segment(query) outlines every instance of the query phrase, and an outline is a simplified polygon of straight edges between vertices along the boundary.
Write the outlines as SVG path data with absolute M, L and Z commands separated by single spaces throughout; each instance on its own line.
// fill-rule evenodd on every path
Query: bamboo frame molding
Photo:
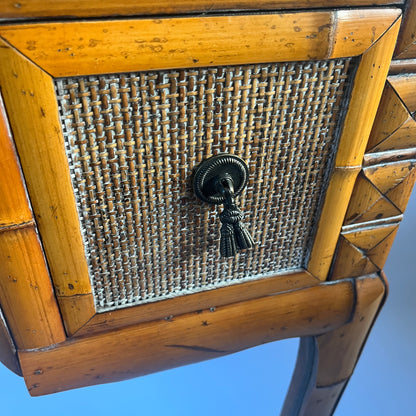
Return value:
M 227 16 L 130 20 L 103 21 L 33 24 L 0 27 L 0 36 L 46 72 L 54 77 L 163 69 L 287 61 L 326 59 L 361 55 L 388 29 L 401 13 L 396 9 L 354 10 L 343 11 Z
M 8 0 L 0 0 L 0 17 L 8 19 L 24 18 L 61 17 L 101 17 L 108 16 L 157 15 L 192 13 L 207 13 L 217 11 L 234 11 L 292 9 L 318 8 L 366 6 L 403 4 L 404 0 L 301 0 L 297 1 L 289 0 L 262 0 L 258 1 L 248 0 L 178 0 L 173 2 L 166 0 L 160 0 L 152 1 L 146 0 L 138 2 L 133 0 L 123 0 L 116 2 L 112 0 L 102 0 L 93 7 L 82 0 L 27 0 L 19 3 Z
M 55 290 L 68 334 L 91 332 L 95 326 L 100 331 L 101 318 L 96 322 L 94 305 L 69 172 L 67 165 L 53 84 L 53 77 L 87 74 L 135 71 L 139 70 L 316 59 L 356 56 L 360 58 L 349 108 L 347 112 L 333 173 L 326 196 L 304 283 L 308 285 L 326 280 L 356 176 L 360 170 L 366 142 L 381 94 L 400 23 L 400 11 L 396 9 L 378 9 L 374 10 L 349 10 L 252 15 L 129 20 L 109 22 L 79 22 L 28 24 L 0 26 L 0 60 L 0 79 L 13 133 L 54 283 Z M 137 323 L 137 317 L 131 323 L 122 313 L 114 321 L 115 325 Z M 194 306 L 190 309 L 178 309 L 183 313 L 192 312 Z M 92 327 L 82 327 L 91 320 Z
M 115 381 L 147 374 L 228 354 L 263 343 L 294 336 L 305 336 L 328 332 L 349 321 L 355 308 L 354 281 L 342 281 L 331 285 L 325 284 L 304 289 L 266 296 L 261 298 L 183 315 L 167 320 L 159 320 L 114 331 L 70 340 L 64 345 L 30 352 L 20 351 L 19 355 L 26 383 L 31 395 L 40 395 L 83 386 Z M 120 353 L 121 344 L 124 350 Z

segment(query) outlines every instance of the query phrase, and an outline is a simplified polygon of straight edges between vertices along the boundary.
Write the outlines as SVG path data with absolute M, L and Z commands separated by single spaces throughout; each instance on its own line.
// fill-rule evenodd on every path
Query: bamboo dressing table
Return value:
M 370 329 L 384 301 L 387 283 L 382 270 L 415 180 L 415 81 L 415 1 L 328 1 L 288 2 L 211 1 L 142 3 L 103 1 L 91 8 L 85 2 L 61 0 L 50 3 L 31 1 L 21 4 L 0 0 L 1 171 L 0 190 L 0 359 L 8 368 L 24 377 L 31 396 L 134 377 L 227 354 L 267 342 L 290 337 L 301 337 L 298 360 L 282 415 L 331 415 L 352 373 Z M 247 164 L 248 184 L 237 200 L 256 246 L 226 258 L 219 256 L 220 232 L 217 207 L 199 202 L 190 186 L 197 167 L 210 156 L 227 153 L 238 156 Z

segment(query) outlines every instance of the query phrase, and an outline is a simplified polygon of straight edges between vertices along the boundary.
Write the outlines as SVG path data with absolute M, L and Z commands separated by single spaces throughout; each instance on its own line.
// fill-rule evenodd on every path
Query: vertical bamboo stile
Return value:
M 58 110 L 51 77 L 4 42 L 0 43 L 0 58 L 2 62 L 0 69 L 0 80 L 14 138 L 26 177 L 32 179 L 27 181 L 28 190 L 35 213 L 37 222 L 41 235 L 46 236 L 43 240 L 45 251 L 54 281 L 57 295 L 66 296 L 90 293 L 91 291 L 87 268 L 70 179 L 63 145 L 58 117 Z
M 19 375 L 22 375 L 15 345 L 8 328 L 1 309 L 0 310 L 0 362 L 4 364 L 8 368 L 15 373 Z
M 363 55 L 355 78 L 354 87 L 345 119 L 335 163 L 335 172 L 338 170 L 353 171 L 358 174 L 363 158 L 367 142 L 382 93 L 398 31 L 400 27 L 400 18 L 398 18 L 373 46 L 368 49 Z M 340 188 L 331 182 L 322 209 L 322 213 L 308 265 L 308 272 L 322 280 L 327 279 L 333 256 L 343 221 L 353 189 L 353 183 L 345 182 L 345 188 L 342 193 L 342 203 L 340 204 L 336 195 L 331 192 L 331 184 L 335 192 L 339 192 Z
M 416 177 L 416 122 L 411 113 L 415 106 L 414 93 L 416 86 L 415 78 L 406 74 L 388 77 L 368 142 L 362 169 L 355 184 L 345 218 L 331 270 L 330 280 L 355 277 L 371 272 L 381 271 L 383 268 L 408 202 Z
M 105 21 L 62 23 L 45 23 L 40 25 L 26 24 L 16 30 L 16 26 L 0 26 L 0 36 L 54 77 L 127 72 L 157 69 L 186 68 L 260 63 L 325 58 L 328 53 L 327 49 L 332 12 L 319 11 L 314 13 L 244 15 L 132 20 L 114 20 L 110 25 Z M 84 40 L 93 38 L 93 43 Z M 62 42 L 67 46 L 63 49 Z M 33 41 L 36 46 L 31 47 Z
M 0 187 L 0 229 L 8 226 L 26 223 L 32 221 L 32 215 L 26 195 L 26 190 L 22 178 L 19 165 L 8 126 L 6 114 L 1 95 L 0 96 L 0 170 L 1 174 Z
M 385 298 L 386 289 L 384 281 L 377 275 L 369 275 L 354 280 L 355 291 L 354 306 L 349 322 L 333 331 L 313 337 L 305 337 L 301 338 L 296 366 L 282 412 L 280 416 L 327 416 L 332 415 L 356 364 L 372 325 Z
M 30 225 L 26 227 L 0 232 L 0 303 L 17 348 L 22 350 L 45 347 L 64 341 L 66 337 L 42 250 L 34 225 Z

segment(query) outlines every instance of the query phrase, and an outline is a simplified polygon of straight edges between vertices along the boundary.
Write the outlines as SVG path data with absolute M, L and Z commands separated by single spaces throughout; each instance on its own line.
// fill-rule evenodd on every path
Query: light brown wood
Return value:
M 132 20 L 87 22 L 53 23 L 4 27 L 0 27 L 0 35 L 25 55 L 55 77 L 88 74 L 136 71 L 142 70 L 267 62 L 286 60 L 294 60 L 308 56 L 318 59 L 326 56 L 331 13 L 326 12 L 278 15 L 223 16 Z M 316 33 L 317 27 L 324 27 L 320 34 Z
M 360 225 L 350 230 L 346 230 L 341 233 L 339 242 L 331 271 L 330 279 L 333 280 L 360 276 L 364 274 L 381 271 L 383 268 L 398 229 L 400 218 L 389 224 L 381 224 L 377 222 L 364 225 Z
M 53 278 L 57 295 L 87 294 L 91 292 L 90 284 L 75 204 L 58 116 L 58 108 L 50 76 L 0 40 L 0 81 L 15 141 L 21 160 L 33 208 L 36 214 L 37 224 L 42 235 L 46 254 Z
M 336 166 L 341 167 L 356 166 L 361 164 L 367 142 L 383 90 L 390 63 L 390 61 L 400 25 L 400 18 L 390 28 L 373 46 L 364 53 L 356 75 L 354 87 L 351 98 L 343 129 L 339 148 L 336 159 Z
M 357 178 L 345 218 L 341 234 L 331 270 L 330 279 L 334 280 L 358 276 L 382 269 L 393 241 L 416 179 L 416 124 L 404 102 L 412 102 L 412 80 L 408 82 L 408 75 L 390 77 L 385 87 L 364 158 L 364 166 Z M 404 100 L 399 96 L 398 91 L 402 92 L 406 98 Z
M 360 55 L 382 35 L 400 15 L 400 9 L 383 9 L 378 10 L 318 12 L 178 18 L 130 20 L 95 22 L 51 23 L 0 27 L 0 36 L 54 77 L 159 69 L 220 65 L 320 59 Z M 389 47 L 384 44 L 384 66 L 389 59 Z M 354 24 L 357 42 L 351 36 L 351 24 Z M 341 42 L 346 36 L 349 41 Z M 336 25 L 335 34 L 332 25 Z
M 178 14 L 193 12 L 209 13 L 214 11 L 243 10 L 261 10 L 306 8 L 352 6 L 367 6 L 397 4 L 402 4 L 404 0 L 301 0 L 297 1 L 289 0 L 262 0 L 258 1 L 246 0 L 178 0 L 174 1 L 162 0 L 151 1 L 147 0 L 138 1 L 128 0 L 123 0 L 116 2 L 112 0 L 101 0 L 92 7 L 90 3 L 80 0 L 28 0 L 20 2 L 8 0 L 0 0 L 0 17 L 6 18 L 41 17 L 78 17 L 113 16 L 149 15 Z
M 416 0 L 406 0 L 406 6 L 404 15 L 403 26 L 399 35 L 395 51 L 395 58 L 399 59 L 416 58 Z
M 407 149 L 415 146 L 416 136 L 416 122 L 413 117 L 409 115 L 402 125 L 393 132 L 369 151 L 369 152 L 373 153 L 382 152 L 389 152 L 401 149 Z
M 341 136 L 339 148 L 336 158 L 336 167 L 328 189 L 322 210 L 315 241 L 307 268 L 310 273 L 323 281 L 327 278 L 344 217 L 352 191 L 354 181 L 361 165 L 372 123 L 376 114 L 377 106 L 381 96 L 400 22 L 398 19 L 390 28 L 371 48 L 364 53 L 356 75 L 354 87 L 350 101 Z
M 407 109 L 395 91 L 389 83 L 386 83 L 375 119 L 368 142 L 366 152 L 384 150 L 387 146 L 381 147 L 383 142 L 395 132 L 409 119 L 410 115 Z M 397 147 L 401 146 L 400 141 Z
M 317 388 L 331 385 L 348 379 L 352 374 L 355 366 L 371 327 L 386 295 L 386 290 L 385 285 L 379 277 L 375 276 L 371 278 L 359 279 L 356 282 L 356 290 L 357 296 L 356 305 L 352 319 L 348 324 L 329 333 L 317 337 L 319 352 L 321 359 L 319 363 L 317 378 Z
M 344 225 L 351 224 L 363 223 L 376 220 L 382 218 L 395 217 L 400 215 L 403 213 L 384 196 L 382 192 L 375 187 L 370 180 L 366 177 L 364 173 L 360 173 L 353 192 L 346 215 Z
M 22 349 L 39 348 L 64 341 L 66 337 L 64 331 L 60 315 L 49 276 L 39 239 L 33 225 L 28 227 L 10 231 L 4 231 L 0 233 L 0 303 L 17 348 Z
M 360 172 L 355 185 L 344 221 L 344 225 L 376 220 L 377 218 L 384 217 L 387 212 L 387 216 L 396 216 L 400 214 L 399 210 L 393 206 L 385 199 L 383 195 L 371 182 L 365 175 L 363 172 Z
M 73 388 L 125 379 L 177 366 L 221 356 L 263 343 L 287 337 L 309 335 L 329 331 L 347 322 L 353 310 L 354 296 L 352 283 L 348 281 L 328 285 L 324 284 L 304 289 L 268 296 L 258 299 L 180 316 L 169 320 L 162 320 L 129 327 L 122 330 L 72 340 L 53 348 L 35 351 L 20 351 L 19 356 L 24 376 L 31 395 L 40 395 Z
M 66 296 L 59 296 L 57 297 L 67 335 L 71 336 L 94 317 L 96 313 L 94 302 L 94 298 L 92 294 L 82 294 L 84 295 Z
M 340 10 L 335 13 L 335 31 L 333 35 L 334 39 L 330 57 L 356 56 L 360 55 L 374 44 L 380 37 L 385 32 L 390 29 L 393 22 L 399 17 L 400 13 L 398 9 L 391 9 L 386 13 L 386 9 L 376 9 L 372 10 L 370 15 L 366 9 L 358 10 Z M 387 55 L 387 61 L 390 61 L 391 57 Z
M 92 317 L 93 307 L 91 289 L 59 123 L 57 106 L 51 78 L 45 71 L 57 76 L 184 66 L 196 66 L 298 59 L 335 56 L 340 53 L 359 54 L 375 41 L 374 47 L 364 54 L 359 71 L 371 70 L 373 64 L 389 58 L 389 49 L 394 29 L 389 30 L 381 39 L 376 39 L 398 18 L 399 10 L 376 10 L 273 14 L 242 16 L 228 16 L 132 20 L 105 22 L 76 22 L 21 25 L 0 27 L 0 34 L 7 39 L 0 50 L 2 59 L 5 63 L 0 70 L 0 80 L 5 90 L 5 97 L 18 150 L 25 168 L 25 175 L 45 247 L 58 297 L 62 304 L 69 332 L 74 333 L 79 325 Z M 318 240 L 325 235 L 313 252 L 311 264 L 320 263 L 312 272 L 321 279 L 325 279 L 335 247 L 350 190 L 356 170 L 348 167 L 345 172 L 335 174 L 334 184 L 330 185 L 324 208 L 331 221 L 323 220 L 318 229 Z M 374 92 L 384 72 L 376 69 L 371 83 L 364 75 L 358 75 L 357 86 L 361 95 L 366 81 L 370 84 L 370 98 L 377 99 Z M 352 40 L 335 50 L 333 43 L 339 42 L 355 20 L 359 49 Z M 362 136 L 351 138 L 349 134 L 344 134 L 340 141 L 344 159 L 346 151 L 355 150 L 351 140 L 362 141 Z M 339 203 L 339 186 L 347 192 L 342 197 L 344 204 Z M 84 310 L 82 317 L 75 318 L 73 312 L 78 309 Z M 355 127 L 357 121 L 355 113 L 349 118 Z M 326 237 L 327 230 L 332 233 L 332 237 Z M 22 114 L 31 115 L 20 120 Z M 331 29 L 331 23 L 335 24 L 336 30 Z M 353 96 L 352 107 L 357 99 Z M 22 53 L 35 62 L 25 58 Z M 262 30 L 258 37 L 259 26 Z
M 399 59 L 397 60 L 393 60 L 391 64 L 389 73 L 392 75 L 407 74 L 411 74 L 416 72 L 416 59 L 405 59 L 401 60 Z
M 332 415 L 347 382 L 353 371 L 372 325 L 385 297 L 386 291 L 385 283 L 376 275 L 356 279 L 356 302 L 351 321 L 345 325 L 333 331 L 315 337 L 303 338 L 301 340 L 295 372 L 285 402 L 281 416 L 328 416 Z
M 342 232 L 342 234 L 349 242 L 353 244 L 362 251 L 367 253 L 375 247 L 379 245 L 391 234 L 396 232 L 398 228 L 398 224 L 387 224 L 377 227 L 360 228 L 355 230 Z
M 264 279 L 243 283 L 231 285 L 226 287 L 194 294 L 123 309 L 116 311 L 97 314 L 86 325 L 77 331 L 76 336 L 106 331 L 131 325 L 159 319 L 174 319 L 175 316 L 186 313 L 223 306 L 229 304 L 254 299 L 271 294 L 303 288 L 316 285 L 321 282 L 303 270 L 298 272 L 285 273 L 275 276 L 270 276 Z
M 319 222 L 310 258 L 307 269 L 311 274 L 321 280 L 326 280 L 332 260 L 343 221 L 354 186 L 355 180 L 361 168 L 356 168 L 337 168 L 333 171 L 326 195 Z
M 416 148 L 412 148 L 408 149 L 404 149 L 394 150 L 388 152 L 376 153 L 368 153 L 364 155 L 363 164 L 365 167 L 374 165 L 378 164 L 389 163 L 395 162 L 403 160 L 408 160 L 412 159 L 416 160 Z
M 399 162 L 391 163 L 367 167 L 363 169 L 365 176 L 384 194 L 388 193 L 399 184 L 410 174 L 414 167 L 414 161 L 401 161 Z
M 377 266 L 368 258 L 367 254 L 359 249 L 350 242 L 341 234 L 338 243 L 330 274 L 329 279 L 334 281 L 346 278 L 356 277 L 365 274 L 373 273 L 378 271 Z
M 0 170 L 1 174 L 0 187 L 0 229 L 12 225 L 25 223 L 32 220 L 32 215 L 26 195 L 26 192 L 16 154 L 9 129 L 1 95 L 0 96 Z
M 18 375 L 22 375 L 19 362 L 17 356 L 17 352 L 13 341 L 11 335 L 9 331 L 2 312 L 0 308 L 0 362 L 12 371 Z
M 416 73 L 412 74 L 406 74 L 394 76 L 389 76 L 388 80 L 391 85 L 405 104 L 410 113 L 416 112 Z

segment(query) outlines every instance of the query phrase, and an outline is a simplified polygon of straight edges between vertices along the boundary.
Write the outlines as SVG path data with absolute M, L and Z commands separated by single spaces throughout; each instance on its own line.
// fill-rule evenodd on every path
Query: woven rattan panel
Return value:
M 352 65 L 348 59 L 326 61 L 161 71 L 58 79 L 56 86 L 66 147 L 97 310 L 103 311 L 200 291 L 304 267 L 312 240 L 319 208 L 327 183 L 337 145 L 338 128 L 347 99 L 345 91 Z M 219 231 L 218 208 L 204 205 L 193 196 L 190 180 L 193 168 L 206 157 L 223 152 L 237 154 L 248 163 L 250 171 L 249 186 L 238 201 L 245 214 L 245 222 L 257 244 L 255 249 L 241 253 L 230 259 L 221 259 L 219 255 Z

